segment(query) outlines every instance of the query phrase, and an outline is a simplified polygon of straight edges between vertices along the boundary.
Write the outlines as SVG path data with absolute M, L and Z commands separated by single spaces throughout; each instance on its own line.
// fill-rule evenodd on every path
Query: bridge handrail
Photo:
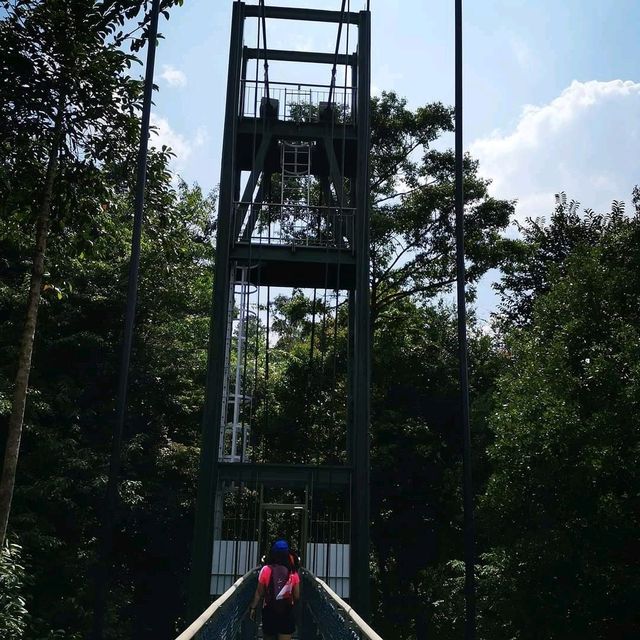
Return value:
M 362 637 L 368 640 L 383 640 L 383 638 L 372 629 L 357 613 L 351 606 L 342 599 L 322 580 L 306 569 L 300 571 L 306 573 L 307 577 L 316 583 L 320 587 L 327 597 L 331 599 L 335 605 L 341 609 L 346 616 L 355 626 L 362 635 Z
M 230 638 L 234 635 L 230 632 L 235 626 L 229 627 L 222 634 L 207 626 L 216 614 L 225 615 L 221 610 L 233 597 L 241 598 L 234 608 L 241 607 L 236 613 L 237 620 L 241 619 L 248 604 L 247 594 L 239 590 L 249 588 L 249 582 L 254 580 L 257 574 L 257 568 L 248 572 L 240 578 L 226 591 L 218 598 L 184 631 L 175 640 L 194 640 L 201 637 L 201 631 L 205 634 L 209 633 L 209 637 Z M 345 637 L 358 638 L 362 640 L 383 640 L 361 617 L 351 606 L 342 599 L 322 580 L 306 569 L 300 571 L 312 585 L 320 602 L 325 598 L 325 607 L 329 607 L 338 613 L 337 621 L 341 624 L 347 623 L 344 629 L 336 637 Z M 217 623 L 221 623 L 220 615 Z M 211 636 L 211 632 L 218 634 Z
M 184 631 L 175 640 L 193 640 L 196 636 L 205 626 L 216 612 L 236 593 L 241 586 L 256 575 L 258 569 L 252 569 L 239 579 L 226 591 L 218 598 Z

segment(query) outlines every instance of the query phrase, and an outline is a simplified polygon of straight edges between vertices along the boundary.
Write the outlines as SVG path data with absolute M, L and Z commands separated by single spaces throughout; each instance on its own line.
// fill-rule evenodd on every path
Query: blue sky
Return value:
M 629 201 L 631 188 L 640 181 L 637 158 L 640 147 L 640 3 L 632 0 L 466 0 L 464 9 L 465 147 L 480 160 L 481 172 L 493 179 L 492 192 L 499 197 L 518 198 L 517 217 L 550 214 L 554 194 L 562 189 L 586 207 L 605 209 L 613 198 Z M 159 129 L 159 141 L 172 145 L 177 155 L 174 166 L 184 179 L 212 189 L 218 182 L 232 0 L 187 0 L 160 27 L 164 37 L 158 50 L 156 80 L 161 89 L 155 97 L 154 120 Z M 392 89 L 409 100 L 411 107 L 432 101 L 453 102 L 453 0 L 372 0 L 372 91 Z M 267 26 L 269 46 L 333 50 L 335 26 L 318 30 L 307 24 L 272 21 Z M 267 4 L 339 9 L 341 0 L 267 0 Z M 486 281 L 479 291 L 478 310 L 485 319 L 496 302 Z M 352 11 L 361 9 L 365 0 L 351 0 Z M 247 34 L 248 45 L 255 46 L 253 33 Z

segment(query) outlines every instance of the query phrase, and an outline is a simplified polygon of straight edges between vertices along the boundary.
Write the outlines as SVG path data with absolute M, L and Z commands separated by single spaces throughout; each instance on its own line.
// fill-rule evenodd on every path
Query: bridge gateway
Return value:
M 234 2 L 233 8 L 218 214 L 215 281 L 190 592 L 191 620 L 256 564 L 275 535 L 287 535 L 301 556 L 303 563 L 366 618 L 369 602 L 369 380 L 370 376 L 368 178 L 370 67 L 370 12 L 364 11 L 333 11 L 278 7 Z M 307 322 L 311 323 L 308 360 L 300 369 L 303 378 L 293 402 L 300 405 L 294 425 L 283 420 L 283 413 L 270 404 L 268 386 L 275 364 L 289 357 L 273 350 L 280 343 L 273 300 L 300 291 L 307 293 Z M 333 27 L 337 36 L 333 53 L 269 49 L 267 23 L 278 20 L 295 27 L 297 20 Z M 324 397 L 312 397 L 303 390 L 318 376 L 325 375 Z M 318 68 L 326 70 L 326 84 L 308 82 Z M 276 77 L 276 68 L 286 69 L 286 81 Z M 255 48 L 245 42 L 251 32 L 256 38 Z M 336 380 L 344 367 L 344 384 Z

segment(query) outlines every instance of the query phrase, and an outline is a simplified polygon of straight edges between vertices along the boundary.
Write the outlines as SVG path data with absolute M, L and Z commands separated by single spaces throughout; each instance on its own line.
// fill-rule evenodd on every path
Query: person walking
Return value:
M 295 630 L 294 604 L 300 599 L 300 577 L 291 560 L 291 556 L 288 541 L 280 539 L 272 545 L 267 563 L 261 570 L 258 577 L 258 585 L 249 609 L 250 619 L 256 621 L 256 609 L 260 601 L 264 598 L 264 602 L 262 610 L 262 624 L 264 640 L 290 640 Z

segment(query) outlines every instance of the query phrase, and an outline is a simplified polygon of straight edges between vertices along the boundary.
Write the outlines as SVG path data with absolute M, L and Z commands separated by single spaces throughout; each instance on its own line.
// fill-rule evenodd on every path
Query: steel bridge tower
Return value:
M 304 564 L 325 579 L 366 618 L 369 607 L 369 406 L 370 365 L 368 176 L 370 87 L 370 13 L 277 7 L 234 2 L 233 7 L 219 197 L 214 289 L 190 590 L 190 615 L 195 616 L 259 560 L 273 527 L 296 519 L 296 543 Z M 336 426 L 338 454 L 274 461 L 259 447 L 259 416 L 269 415 L 269 408 L 260 408 L 259 376 L 269 375 L 270 294 L 285 289 L 332 292 L 336 299 L 336 327 L 339 307 L 347 310 L 346 384 L 340 387 L 344 396 Z M 266 22 L 295 26 L 296 21 L 321 24 L 338 34 L 335 53 L 268 49 Z M 278 82 L 272 71 L 283 62 L 295 77 L 293 82 Z M 327 505 L 340 505 L 340 517 L 313 515 L 313 507 L 328 509 Z M 309 70 L 326 69 L 327 85 L 309 83 Z M 250 29 L 257 37 L 257 47 L 247 46 L 244 40 Z M 336 80 L 336 68 L 345 69 L 343 85 Z M 258 340 L 257 332 L 267 330 L 267 339 Z

